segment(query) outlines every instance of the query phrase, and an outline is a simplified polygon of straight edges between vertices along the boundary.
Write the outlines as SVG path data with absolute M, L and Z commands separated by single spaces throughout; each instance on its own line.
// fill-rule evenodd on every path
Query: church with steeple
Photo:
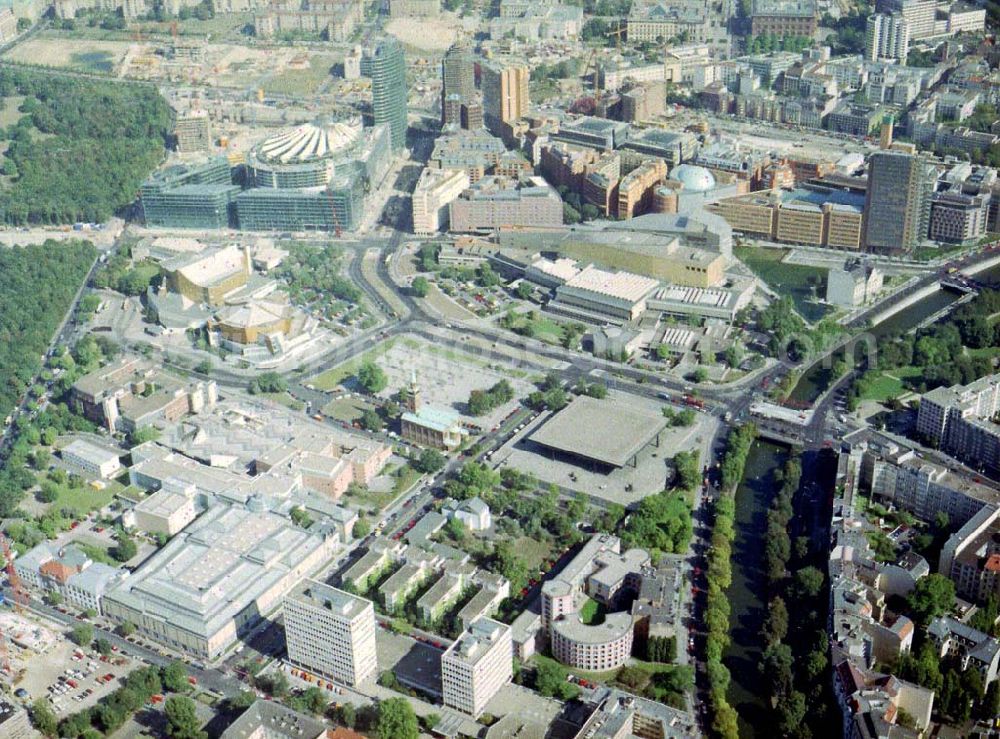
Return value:
M 414 369 L 410 383 L 401 393 L 405 410 L 401 418 L 401 437 L 421 446 L 431 447 L 449 452 L 459 448 L 468 432 L 461 425 L 459 413 L 451 409 L 423 404 L 421 391 Z

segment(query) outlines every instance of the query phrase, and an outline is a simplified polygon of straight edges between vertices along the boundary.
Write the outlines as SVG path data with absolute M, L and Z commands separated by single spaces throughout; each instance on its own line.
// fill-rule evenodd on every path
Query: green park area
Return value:
M 811 323 L 819 321 L 830 311 L 830 307 L 816 301 L 825 296 L 826 270 L 818 267 L 783 263 L 790 250 L 755 247 L 735 247 L 734 254 L 777 293 L 791 297 L 798 313 Z

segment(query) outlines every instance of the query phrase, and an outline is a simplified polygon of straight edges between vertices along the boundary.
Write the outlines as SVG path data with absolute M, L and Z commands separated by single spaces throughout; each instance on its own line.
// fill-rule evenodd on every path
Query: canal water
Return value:
M 962 294 L 949 290 L 941 289 L 912 305 L 905 308 L 873 327 L 868 331 L 877 341 L 885 337 L 901 334 L 913 328 L 930 316 L 957 301 Z M 836 359 L 843 359 L 845 355 L 844 350 L 839 350 L 834 355 L 816 364 L 800 378 L 788 396 L 788 400 L 796 403 L 810 405 L 828 389 L 835 379 L 832 366 Z M 993 268 L 998 269 L 995 278 L 1000 283 L 1000 268 Z M 982 277 L 989 276 L 991 269 L 983 273 Z M 859 351 L 864 348 L 864 344 L 859 344 Z
M 723 661 L 732 674 L 728 697 L 730 703 L 738 713 L 741 738 L 756 736 L 754 727 L 762 728 L 771 724 L 767 719 L 769 708 L 759 691 L 763 683 L 759 669 L 761 658 L 761 629 L 765 615 L 763 597 L 765 586 L 763 563 L 768 508 L 776 492 L 775 471 L 782 468 L 789 455 L 789 448 L 767 442 L 755 441 L 747 458 L 743 480 L 737 489 L 735 499 L 735 538 L 732 557 L 732 582 L 727 594 L 730 605 L 730 630 L 731 642 Z

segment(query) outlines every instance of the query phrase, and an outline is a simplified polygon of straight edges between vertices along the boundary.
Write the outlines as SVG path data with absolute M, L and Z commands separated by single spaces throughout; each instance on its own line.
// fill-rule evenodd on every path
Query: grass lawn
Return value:
M 525 563 L 532 577 L 541 570 L 544 562 L 552 558 L 552 547 L 546 542 L 540 541 L 526 536 L 522 536 L 513 542 L 514 550 Z
M 389 339 L 362 355 L 326 371 L 308 380 L 319 391 L 331 391 L 341 384 L 344 380 L 354 375 L 359 367 L 366 361 L 374 360 L 378 356 L 388 351 L 395 344 L 395 339 Z
M 323 407 L 322 412 L 324 415 L 339 421 L 350 423 L 360 418 L 364 410 L 372 407 L 361 398 L 355 397 L 348 397 L 332 401 Z
M 77 547 L 93 560 L 99 562 L 113 566 L 117 566 L 119 564 L 112 558 L 108 552 L 109 547 L 103 543 L 96 542 L 93 540 L 82 538 L 73 541 L 73 545 Z
M 532 658 L 536 663 L 540 664 L 546 662 L 556 665 L 568 673 L 592 682 L 606 683 L 614 679 L 617 674 L 618 670 L 613 670 L 602 672 L 593 672 L 569 667 L 560 663 L 554 659 L 546 655 L 536 653 Z
M 106 484 L 105 488 L 101 490 L 96 489 L 87 484 L 80 487 L 71 487 L 68 483 L 63 484 L 49 482 L 55 485 L 58 491 L 58 497 L 49 506 L 57 510 L 67 508 L 72 509 L 77 516 L 81 517 L 92 511 L 102 508 L 110 503 L 116 493 L 124 488 L 118 483 L 112 482 Z M 39 475 L 39 483 L 44 478 Z
M 310 58 L 311 66 L 306 69 L 288 69 L 266 80 L 263 84 L 265 92 L 288 95 L 310 95 L 315 93 L 325 81 L 332 79 L 332 68 L 337 59 L 333 56 L 314 56 Z
M 372 509 L 382 510 L 400 495 L 404 491 L 410 488 L 422 475 L 408 464 L 404 464 L 393 468 L 387 468 L 384 474 L 392 475 L 394 481 L 393 489 L 383 492 L 368 490 L 362 494 L 356 495 L 345 493 L 344 500 L 354 504 L 365 510 Z
M 605 611 L 602 605 L 593 599 L 588 598 L 579 611 L 579 617 L 582 623 L 589 625 L 600 625 L 605 619 Z
M 282 392 L 266 393 L 260 393 L 261 396 L 278 403 L 294 411 L 302 411 L 305 407 L 304 403 L 291 396 L 287 391 Z
M 872 400 L 883 403 L 911 391 L 906 381 L 918 378 L 924 373 L 921 367 L 907 366 L 883 371 L 880 377 L 859 397 L 863 400 Z M 971 352 L 980 350 L 965 350 Z
M 786 264 L 781 261 L 787 255 L 789 250 L 754 247 L 736 247 L 733 253 L 775 291 L 782 295 L 788 295 L 793 299 L 797 311 L 807 320 L 814 323 L 818 321 L 831 311 L 831 307 L 814 302 L 814 298 L 824 296 L 827 270 L 821 268 L 802 265 Z
M 513 324 L 511 328 L 519 332 L 522 331 L 530 325 L 531 329 L 531 336 L 547 343 L 555 345 L 562 345 L 564 334 L 563 327 L 558 322 L 554 321 L 547 317 L 541 316 L 532 321 L 525 315 L 521 315 Z

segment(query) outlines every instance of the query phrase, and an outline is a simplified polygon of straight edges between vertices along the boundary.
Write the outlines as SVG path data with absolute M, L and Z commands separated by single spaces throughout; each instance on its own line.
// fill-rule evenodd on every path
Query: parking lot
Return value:
M 28 695 L 22 699 L 28 702 L 41 698 L 48 698 L 57 716 L 61 717 L 94 705 L 101 698 L 114 691 L 120 684 L 120 680 L 139 665 L 134 658 L 123 656 L 114 651 L 107 657 L 102 656 L 92 649 L 83 649 L 63 638 L 41 659 L 29 660 L 24 676 L 16 687 L 25 690 Z

